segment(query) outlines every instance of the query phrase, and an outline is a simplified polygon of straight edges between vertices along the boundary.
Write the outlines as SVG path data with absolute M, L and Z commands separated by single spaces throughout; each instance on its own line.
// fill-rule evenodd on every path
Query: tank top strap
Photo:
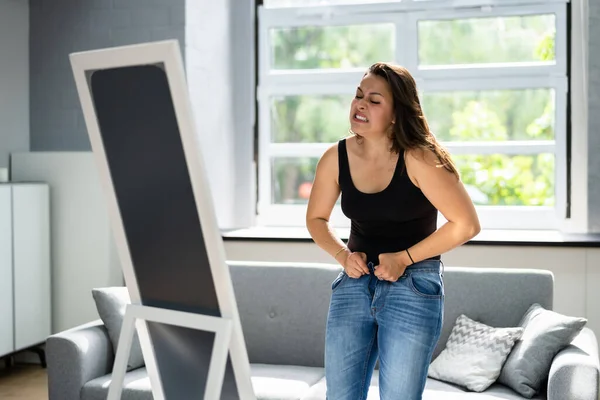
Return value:
M 397 174 L 401 176 L 405 175 L 407 176 L 405 157 L 405 151 L 404 149 L 400 149 L 399 153 L 399 157 L 395 173 L 394 172 L 395 176 Z
M 338 178 L 339 184 L 342 189 L 351 187 L 348 185 L 350 182 L 350 173 L 348 156 L 345 137 L 338 142 L 338 165 L 339 173 Z

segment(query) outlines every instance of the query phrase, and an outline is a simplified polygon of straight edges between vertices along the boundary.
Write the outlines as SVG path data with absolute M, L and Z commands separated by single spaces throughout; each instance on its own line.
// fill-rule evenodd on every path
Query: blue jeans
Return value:
M 424 390 L 429 363 L 441 332 L 444 297 L 443 274 L 440 270 L 440 260 L 426 260 L 414 264 L 406 269 L 405 273 L 396 282 L 380 281 L 373 273 L 373 264 L 369 263 L 370 274 L 357 279 L 349 277 L 343 270 L 333 282 L 326 331 L 325 354 L 325 366 L 327 389 L 327 400 L 366 400 L 374 367 L 379 357 L 379 391 L 381 400 L 420 400 Z

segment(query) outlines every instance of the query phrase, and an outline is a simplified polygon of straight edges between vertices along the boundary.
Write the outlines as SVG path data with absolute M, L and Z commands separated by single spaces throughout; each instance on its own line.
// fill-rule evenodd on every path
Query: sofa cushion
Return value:
M 498 328 L 489 326 L 473 320 L 462 314 L 457 319 L 450 336 L 443 351 L 431 364 L 429 368 L 429 376 L 436 379 L 457 384 L 475 392 L 482 392 L 495 382 L 500 374 L 503 365 L 515 343 L 521 336 L 523 332 L 523 327 L 514 327 Z
M 530 398 L 541 389 L 543 382 L 548 376 L 553 358 L 579 334 L 588 321 L 584 318 L 566 316 L 544 308 L 538 304 L 533 304 L 524 316 L 519 325 L 525 329 L 522 337 L 515 345 L 508 358 L 499 377 L 498 382 L 510 387 L 526 398 Z
M 251 378 L 253 387 L 258 400 L 297 400 L 324 376 L 324 368 L 280 365 L 251 364 Z M 153 400 L 150 383 L 146 369 L 143 367 L 126 373 L 121 400 Z M 81 400 L 106 400 L 111 380 L 111 374 L 93 380 L 87 383 L 82 390 Z
M 148 379 L 146 368 L 142 367 L 128 372 L 125 376 L 121 399 L 124 400 L 153 400 L 149 378 Z M 111 382 L 111 375 L 109 374 L 90 381 L 86 383 L 82 389 L 81 396 L 81 400 L 106 400 L 108 394 L 109 386 Z
M 502 399 L 507 400 L 523 400 L 524 398 L 509 388 L 498 383 L 492 384 L 486 391 L 479 393 L 466 391 L 458 386 L 430 378 L 428 377 L 423 400 L 498 400 Z M 544 400 L 547 398 L 543 395 L 539 395 L 533 400 Z
M 494 384 L 488 388 L 485 392 L 479 393 L 466 391 L 458 386 L 447 383 L 430 378 L 428 377 L 423 397 L 423 400 L 505 400 L 523 400 L 524 398 L 510 389 L 500 384 Z M 304 395 L 301 400 L 325 400 L 326 388 L 326 380 L 324 377 Z M 375 369 L 370 385 L 367 400 L 380 400 L 379 393 L 378 371 Z M 546 396 L 539 395 L 533 400 L 545 400 Z
M 254 390 L 258 400 L 277 400 L 298 399 L 314 385 L 324 377 L 324 369 L 317 367 L 289 366 L 260 364 L 251 364 L 251 378 Z
M 98 313 L 106 328 L 115 353 L 116 353 L 122 325 L 127 305 L 131 302 L 127 287 L 107 287 L 105 288 L 96 288 L 92 290 L 92 295 L 96 305 Z M 144 366 L 144 361 L 143 356 L 137 332 L 135 330 L 131 346 L 127 369 L 128 371 Z

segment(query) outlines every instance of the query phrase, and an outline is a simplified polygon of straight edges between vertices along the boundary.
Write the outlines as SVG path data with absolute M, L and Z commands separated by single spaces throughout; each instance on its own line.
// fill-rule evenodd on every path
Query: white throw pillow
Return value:
M 444 349 L 429 367 L 428 376 L 435 379 L 456 384 L 472 391 L 481 392 L 485 390 L 496 381 L 508 356 L 517 340 L 522 336 L 524 328 L 520 327 L 495 328 L 473 320 L 461 314 L 457 319 Z

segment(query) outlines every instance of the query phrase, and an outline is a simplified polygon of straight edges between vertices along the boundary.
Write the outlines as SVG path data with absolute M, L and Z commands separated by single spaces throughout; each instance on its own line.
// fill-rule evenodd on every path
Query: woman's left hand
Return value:
M 375 271 L 374 273 L 378 279 L 382 280 L 386 280 L 392 282 L 396 282 L 403 274 L 408 265 L 401 256 L 401 253 L 383 253 L 379 255 L 379 265 L 375 267 Z

